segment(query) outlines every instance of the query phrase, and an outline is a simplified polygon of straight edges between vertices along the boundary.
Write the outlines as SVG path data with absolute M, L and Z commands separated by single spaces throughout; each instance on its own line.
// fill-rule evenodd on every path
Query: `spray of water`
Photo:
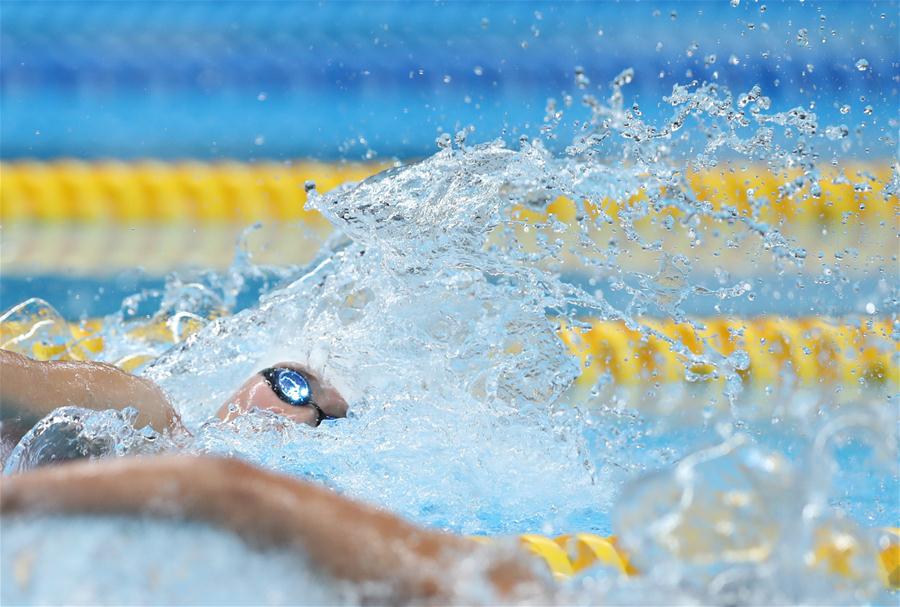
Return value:
M 748 356 L 740 348 L 726 357 L 700 339 L 698 349 L 661 333 L 647 315 L 664 316 L 699 330 L 682 306 L 689 297 L 725 302 L 747 296 L 752 286 L 743 276 L 707 283 L 696 249 L 712 257 L 733 248 L 780 271 L 802 267 L 808 254 L 790 237 L 763 219 L 767 200 L 751 196 L 747 210 L 702 197 L 689 184 L 692 170 L 763 159 L 772 171 L 800 174 L 783 185 L 783 194 L 818 196 L 817 142 L 832 137 L 806 108 L 770 113 L 771 103 L 758 87 L 736 98 L 718 85 L 678 86 L 667 99 L 673 115 L 660 126 L 644 123 L 639 107 L 625 108 L 623 90 L 634 74 L 627 69 L 612 83 L 610 98 L 582 97 L 588 114 L 562 156 L 548 151 L 562 113 L 552 102 L 542 137 L 512 149 L 500 141 L 468 146 L 465 133 L 440 138 L 434 156 L 322 195 L 311 190 L 308 205 L 329 219 L 336 231 L 309 266 L 265 274 L 284 280 L 251 308 L 226 316 L 245 273 L 262 271 L 246 261 L 219 283 L 173 283 L 159 301 L 176 338 L 203 326 L 142 370 L 172 398 L 191 434 L 170 438 L 182 451 L 235 455 L 269 468 L 327 483 L 345 494 L 380 505 L 423 524 L 469 534 L 610 529 L 608 513 L 625 477 L 686 456 L 672 470 L 629 485 L 615 510 L 614 524 L 646 573 L 639 596 L 729 603 L 820 599 L 826 583 L 809 595 L 786 574 L 809 564 L 804 550 L 815 552 L 815 530 L 850 524 L 826 520 L 828 480 L 808 473 L 824 448 L 809 431 L 811 461 L 787 462 L 759 444 L 737 409 L 728 409 L 711 444 L 708 435 L 672 445 L 655 445 L 645 421 L 620 408 L 586 407 L 585 395 L 571 389 L 582 368 L 558 336 L 562 327 L 583 328 L 585 317 L 619 321 L 646 337 L 665 341 L 685 365 L 685 382 L 709 382 L 732 405 L 740 399 Z M 318 428 L 296 427 L 261 411 L 227 424 L 210 417 L 245 378 L 280 359 L 305 362 L 325 375 L 351 402 L 351 418 Z M 613 601 L 636 587 L 594 576 L 571 599 L 580 601 L 603 592 Z M 122 357 L 131 347 L 127 313 L 105 330 L 113 352 Z M 846 590 L 859 599 L 873 596 L 867 581 Z M 870 557 L 863 532 L 846 530 Z M 800 425 L 811 420 L 808 406 L 793 420 Z M 627 293 L 624 305 L 613 305 L 610 293 Z M 888 436 L 896 443 L 896 423 L 887 422 Z M 139 297 L 125 308 L 140 309 Z M 144 449 L 132 436 L 129 447 Z M 661 398 L 659 390 L 642 397 Z

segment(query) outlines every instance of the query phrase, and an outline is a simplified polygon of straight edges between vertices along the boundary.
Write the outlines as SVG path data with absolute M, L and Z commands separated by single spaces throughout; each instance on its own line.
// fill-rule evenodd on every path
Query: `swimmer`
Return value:
M 148 425 L 159 433 L 181 427 L 180 418 L 161 389 L 150 380 L 132 375 L 114 366 L 96 362 L 66 361 L 38 361 L 0 348 L 0 436 L 4 443 L 16 443 L 31 426 L 58 407 L 74 406 L 95 410 L 134 408 L 139 412 L 134 426 L 140 428 Z M 255 409 L 272 411 L 296 422 L 316 426 L 325 420 L 346 417 L 348 405 L 338 392 L 308 367 L 295 362 L 281 362 L 250 377 L 220 408 L 217 415 L 227 421 Z
M 417 527 L 392 514 L 347 499 L 326 488 L 263 470 L 233 459 L 179 455 L 160 455 L 73 461 L 55 460 L 54 464 L 3 477 L 0 481 L 0 514 L 4 517 L 60 514 L 159 517 L 206 522 L 236 534 L 254 546 L 299 552 L 332 578 L 361 585 L 362 590 L 375 587 L 377 603 L 472 601 L 457 595 L 462 585 L 456 576 L 483 572 L 499 600 L 545 600 L 551 595 L 546 577 L 535 571 L 533 560 L 517 551 L 495 552 L 467 539 Z M 63 405 L 99 410 L 132 406 L 140 412 L 135 425 L 147 424 L 159 432 L 181 426 L 178 416 L 158 385 L 109 365 L 91 362 L 37 361 L 0 349 L 0 413 L 4 422 L 33 423 Z M 324 420 L 347 416 L 347 404 L 337 391 L 304 365 L 287 362 L 268 367 L 248 379 L 221 408 L 217 415 L 226 421 L 256 408 L 273 411 L 296 422 L 317 426 Z
M 178 455 L 122 458 L 64 463 L 2 478 L 0 482 L 0 516 L 83 515 L 114 515 L 201 521 L 234 533 L 255 547 L 288 550 L 306 556 L 315 567 L 336 580 L 358 584 L 361 592 L 375 595 L 363 597 L 363 603 L 433 603 L 519 601 L 547 603 L 552 593 L 547 577 L 536 571 L 536 561 L 517 550 L 496 550 L 458 536 L 419 528 L 391 514 L 348 499 L 323 487 L 266 471 L 232 459 Z M 496 594 L 492 597 L 479 589 L 477 598 L 459 595 L 476 573 L 482 573 Z
M 99 514 L 165 517 L 206 522 L 235 533 L 255 546 L 299 551 L 334 579 L 363 584 L 380 582 L 391 592 L 391 602 L 424 600 L 446 602 L 454 599 L 453 567 L 480 550 L 475 542 L 447 534 L 420 529 L 395 516 L 355 502 L 313 484 L 271 473 L 238 461 L 220 458 L 171 455 L 167 456 L 116 458 L 60 463 L 5 477 L 0 482 L 0 515 Z M 5 434 L 10 422 L 26 428 L 62 405 L 98 410 L 134 407 L 139 411 L 135 426 L 149 425 L 159 432 L 180 427 L 179 417 L 158 385 L 109 365 L 94 362 L 38 361 L 0 349 L 0 417 Z M 346 416 L 347 404 L 340 394 L 306 366 L 286 361 L 264 369 L 249 378 L 222 406 L 217 415 L 226 421 L 256 408 L 275 412 L 297 422 L 317 426 L 323 421 Z M 487 576 L 500 595 L 509 598 L 526 587 L 541 587 L 527 559 L 513 555 L 485 563 Z

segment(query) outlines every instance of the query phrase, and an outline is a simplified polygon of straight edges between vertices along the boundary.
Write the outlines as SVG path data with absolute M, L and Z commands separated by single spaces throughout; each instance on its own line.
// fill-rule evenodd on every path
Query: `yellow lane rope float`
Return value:
M 879 555 L 878 566 L 879 574 L 884 584 L 889 587 L 896 590 L 900 589 L 900 528 L 890 528 L 885 530 L 883 535 L 880 539 L 879 547 L 880 551 Z
M 238 222 L 303 220 L 314 224 L 324 219 L 303 209 L 306 198 L 305 183 L 313 180 L 321 192 L 347 181 L 359 180 L 387 167 L 383 164 L 334 164 L 311 162 L 282 163 L 108 162 L 56 161 L 0 163 L 0 221 L 159 222 Z M 762 221 L 837 225 L 851 215 L 861 221 L 896 222 L 900 208 L 897 197 L 884 194 L 884 184 L 891 180 L 892 169 L 888 164 L 848 166 L 824 172 L 817 183 L 791 191 L 799 172 L 773 173 L 763 166 L 732 167 L 687 172 L 684 179 L 698 197 L 715 205 L 730 204 L 746 215 L 751 211 L 751 200 L 766 200 L 758 215 Z M 640 192 L 625 201 L 598 201 L 613 218 L 621 207 L 645 197 Z M 550 206 L 550 211 L 564 220 L 575 213 L 563 199 Z
M 543 560 L 558 580 L 568 578 L 583 570 L 595 565 L 601 565 L 612 568 L 623 574 L 632 575 L 637 572 L 630 564 L 626 555 L 616 547 L 615 537 L 605 537 L 588 533 L 577 533 L 564 535 L 552 538 L 535 534 L 524 534 L 517 537 L 523 548 Z
M 739 371 L 746 381 L 758 386 L 777 385 L 789 377 L 801 385 L 830 384 L 852 385 L 858 383 L 896 385 L 900 378 L 897 355 L 900 350 L 900 326 L 894 321 L 869 319 L 833 321 L 817 317 L 801 318 L 765 317 L 743 320 L 715 317 L 696 322 L 695 326 L 666 320 L 642 319 L 644 323 L 666 338 L 678 340 L 696 355 L 708 348 L 724 356 L 730 356 L 740 349 L 747 353 L 748 367 Z M 620 385 L 663 384 L 683 381 L 685 377 L 685 359 L 673 351 L 664 339 L 629 329 L 621 322 L 593 321 L 589 329 L 562 327 L 561 338 L 581 361 L 583 369 L 578 381 L 583 385 L 592 385 L 605 375 Z M 710 375 L 711 369 L 703 365 L 692 365 L 688 370 L 700 376 Z
M 846 385 L 858 384 L 896 386 L 900 383 L 900 323 L 889 319 L 829 320 L 817 317 L 803 318 L 763 317 L 752 319 L 709 318 L 689 324 L 665 320 L 643 319 L 643 323 L 665 338 L 678 340 L 696 354 L 708 349 L 727 357 L 739 349 L 747 353 L 748 367 L 739 371 L 747 383 L 762 387 L 780 384 L 789 378 L 798 384 L 810 386 L 823 384 Z M 699 377 L 714 375 L 703 365 L 691 365 L 661 337 L 643 335 L 617 321 L 592 321 L 589 329 L 561 326 L 560 338 L 581 362 L 582 372 L 577 383 L 587 388 L 606 376 L 618 386 L 683 383 L 687 369 Z M 15 350 L 38 359 L 64 358 L 81 360 L 95 357 L 103 351 L 102 320 L 96 319 L 71 324 L 51 312 L 51 308 L 39 300 L 30 300 L 7 311 L 0 319 L 0 347 Z M 129 333 L 129 337 L 159 345 L 180 341 L 208 321 L 189 314 L 135 324 Z M 131 370 L 147 360 L 146 356 L 134 354 L 116 363 Z
M 226 162 L 213 164 L 194 162 L 165 163 L 148 161 L 135 163 L 60 161 L 51 163 L 21 162 L 0 164 L 0 221 L 112 221 L 124 223 L 145 222 L 225 222 L 247 223 L 269 220 L 301 220 L 313 224 L 324 221 L 319 215 L 302 209 L 306 199 L 305 183 L 311 179 L 322 192 L 345 182 L 359 180 L 383 169 L 385 165 L 300 162 L 291 164 Z
M 639 571 L 633 566 L 626 552 L 622 550 L 614 536 L 606 537 L 590 533 L 577 533 L 551 537 L 534 534 L 524 534 L 517 537 L 519 543 L 529 552 L 542 560 L 557 580 L 565 580 L 591 567 L 600 566 L 628 576 L 640 575 Z M 810 567 L 820 568 L 829 574 L 852 578 L 858 575 L 859 547 L 845 538 L 823 533 L 815 544 L 807 560 Z M 878 531 L 878 552 L 875 563 L 878 575 L 884 585 L 892 589 L 900 589 L 900 529 L 890 528 Z M 491 542 L 493 538 L 473 537 L 476 542 Z

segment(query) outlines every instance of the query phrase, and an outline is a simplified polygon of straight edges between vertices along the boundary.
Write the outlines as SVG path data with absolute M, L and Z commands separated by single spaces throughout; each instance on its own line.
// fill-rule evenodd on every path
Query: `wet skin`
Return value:
M 0 442 L 15 444 L 30 427 L 59 406 L 75 406 L 95 410 L 118 409 L 130 406 L 139 410 L 136 427 L 149 425 L 159 432 L 181 426 L 180 418 L 160 388 L 145 378 L 137 377 L 110 365 L 87 361 L 38 361 L 0 348 Z M 294 406 L 281 400 L 259 373 L 255 373 L 220 408 L 217 415 L 226 421 L 255 409 L 267 410 L 284 416 L 292 421 L 315 426 L 319 415 L 313 406 Z M 348 404 L 338 391 L 307 366 L 293 362 L 281 362 L 274 366 L 291 368 L 304 375 L 310 387 L 312 400 L 327 417 L 347 417 Z
M 317 421 L 317 413 L 314 407 L 306 406 L 295 406 L 287 403 L 279 398 L 261 375 L 257 373 L 251 377 L 222 405 L 217 414 L 221 419 L 228 421 L 246 413 L 254 408 L 275 412 L 296 422 L 315 426 Z M 292 368 L 305 376 L 311 388 L 312 400 L 327 416 L 339 418 L 347 416 L 348 404 L 337 390 L 304 365 L 293 362 L 282 362 L 272 366 Z

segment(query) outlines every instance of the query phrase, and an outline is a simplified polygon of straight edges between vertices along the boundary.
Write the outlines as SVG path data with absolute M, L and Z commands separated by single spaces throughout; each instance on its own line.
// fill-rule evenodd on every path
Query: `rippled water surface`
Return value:
M 801 206 L 821 197 L 820 180 L 843 179 L 881 191 L 885 204 L 896 205 L 899 183 L 896 163 L 886 183 L 842 168 L 840 125 L 821 123 L 809 107 L 775 107 L 761 88 L 737 93 L 715 84 L 676 86 L 664 102 L 669 118 L 651 123 L 624 100 L 634 72 L 625 69 L 601 96 L 587 92 L 583 73 L 573 86 L 578 95 L 547 104 L 546 130 L 535 140 L 472 143 L 468 132 L 439 136 L 435 155 L 321 195 L 312 192 L 309 204 L 335 227 L 313 262 L 304 268 L 262 268 L 243 255 L 229 273 L 190 282 L 171 279 L 161 299 L 136 295 L 104 327 L 107 361 L 145 352 L 155 357 L 138 369 L 165 388 L 190 432 L 160 438 L 129 429 L 127 415 L 93 414 L 73 432 L 92 437 L 102 454 L 169 450 L 234 455 L 273 470 L 314 480 L 427 525 L 465 534 L 616 532 L 645 576 L 625 583 L 593 570 L 569 587 L 571 601 L 762 603 L 877 601 L 883 585 L 875 577 L 876 527 L 898 525 L 897 387 L 861 380 L 843 389 L 830 384 L 774 393 L 773 386 L 749 387 L 743 376 L 749 357 L 741 347 L 726 356 L 702 341 L 698 349 L 662 334 L 653 318 L 682 322 L 687 336 L 702 328 L 684 302 L 707 302 L 707 309 L 765 310 L 773 289 L 756 296 L 758 275 L 768 275 L 799 290 L 815 287 L 814 306 L 848 298 L 854 281 L 869 281 L 878 312 L 848 314 L 844 322 L 863 323 L 871 316 L 897 318 L 896 256 L 884 250 L 866 259 L 818 256 L 818 240 L 768 218 L 775 199 L 748 189 L 746 208 L 732 208 L 724 197 L 701 195 L 690 183 L 696 170 L 751 171 L 763 166 L 783 180 L 780 191 Z M 211 418 L 220 405 L 252 372 L 283 359 L 306 362 L 332 381 L 350 401 L 351 416 L 316 429 L 291 425 L 264 412 L 227 424 Z M 559 337 L 561 329 L 578 329 L 588 319 L 618 320 L 647 339 L 662 339 L 683 365 L 683 382 L 673 387 L 652 381 L 630 391 L 574 383 L 586 368 Z M 808 556 L 835 536 L 853 545 L 850 576 L 834 576 Z M 169 350 L 165 338 L 133 337 L 146 306 L 157 307 L 177 337 L 201 328 Z M 231 314 L 244 281 L 266 279 L 258 303 Z M 562 114 L 578 123 L 564 152 L 550 151 Z M 896 247 L 896 225 L 880 225 L 870 235 Z M 663 401 L 677 404 L 678 415 L 661 416 L 647 411 Z M 17 527 L 4 530 L 20 544 L 34 531 Z M 29 454 L 20 446 L 10 465 L 27 467 Z M 166 552 L 151 541 L 137 561 Z M 896 327 L 883 347 L 895 348 Z M 198 579 L 201 591 L 216 584 Z

